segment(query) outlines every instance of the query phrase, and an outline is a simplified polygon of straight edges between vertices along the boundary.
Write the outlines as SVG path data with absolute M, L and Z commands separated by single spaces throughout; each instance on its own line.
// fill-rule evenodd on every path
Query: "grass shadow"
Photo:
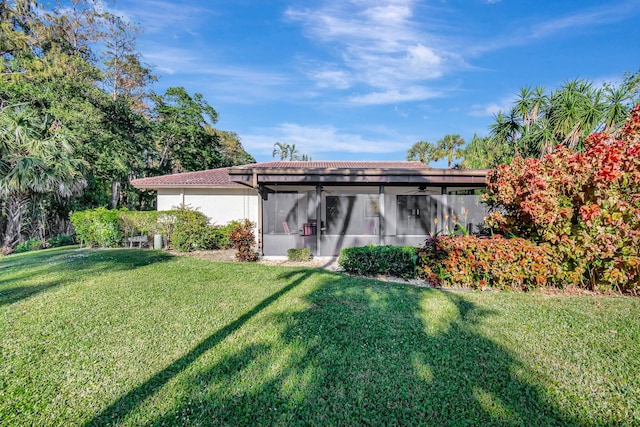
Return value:
M 128 249 L 101 250 L 68 248 L 56 248 L 14 255 L 0 259 L 0 271 L 2 275 L 0 282 L 0 306 L 11 304 L 40 293 L 70 283 L 74 283 L 83 275 L 94 276 L 108 272 L 132 270 L 160 262 L 168 262 L 173 256 L 160 251 Z M 57 277 L 55 281 L 42 284 L 42 278 Z
M 102 426 L 121 422 L 125 418 L 148 398 L 153 395 L 171 380 L 186 369 L 205 353 L 217 346 L 220 342 L 239 329 L 252 318 L 276 301 L 282 296 L 296 287 L 303 282 L 306 276 L 302 276 L 283 287 L 263 300 L 244 314 L 198 343 L 187 353 L 120 398 L 85 424 L 87 426 Z
M 582 423 L 561 411 L 528 369 L 507 350 L 484 336 L 476 326 L 485 318 L 494 314 L 465 299 L 465 295 L 348 277 L 334 273 L 292 270 L 287 276 L 291 282 L 283 291 L 293 289 L 312 274 L 323 274 L 323 283 L 304 296 L 307 308 L 294 313 L 272 313 L 267 322 L 283 325 L 277 344 L 249 343 L 223 359 L 181 379 L 186 392 L 174 409 L 151 421 L 153 425 L 199 424 L 216 425 L 578 425 Z M 245 320 L 240 319 L 209 338 L 170 370 L 171 377 L 229 333 L 225 330 L 240 328 Z M 151 386 L 142 397 L 147 397 L 166 382 L 162 373 L 141 387 Z M 133 391 L 119 401 L 127 412 L 133 408 L 125 403 L 130 398 L 135 405 L 140 403 L 139 393 Z M 125 415 L 113 406 L 94 421 L 111 422 L 110 414 Z M 273 355 L 288 354 L 286 360 L 273 361 Z

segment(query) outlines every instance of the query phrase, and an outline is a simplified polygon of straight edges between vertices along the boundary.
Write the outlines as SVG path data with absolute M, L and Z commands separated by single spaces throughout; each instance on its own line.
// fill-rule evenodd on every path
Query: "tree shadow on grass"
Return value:
M 0 267 L 3 277 L 0 281 L 0 306 L 11 304 L 56 287 L 75 282 L 82 275 L 89 275 L 93 276 L 108 272 L 132 270 L 155 263 L 168 261 L 174 257 L 159 251 L 139 250 L 131 249 L 101 250 L 56 249 L 49 251 L 42 251 L 14 256 L 1 260 Z
M 120 422 L 148 398 L 153 395 L 170 381 L 186 369 L 205 353 L 217 346 L 220 342 L 239 329 L 252 318 L 279 299 L 283 295 L 298 286 L 310 272 L 308 272 L 305 276 L 298 278 L 263 300 L 252 309 L 206 338 L 199 343 L 190 351 L 150 378 L 120 398 L 88 422 L 86 426 L 99 426 Z
M 463 295 L 347 277 L 338 274 L 293 270 L 287 276 L 291 283 L 259 304 L 252 310 L 198 344 L 187 354 L 118 400 L 88 423 L 94 425 L 123 421 L 170 380 L 180 374 L 180 397 L 173 409 L 155 419 L 145 421 L 154 425 L 443 425 L 581 425 L 581 421 L 561 412 L 556 403 L 544 391 L 546 380 L 535 375 L 506 349 L 482 335 L 477 326 L 486 317 L 499 314 L 487 311 L 466 300 Z M 212 353 L 199 360 L 196 368 L 183 372 L 189 366 L 281 296 L 303 283 L 311 274 L 323 274 L 323 283 L 304 297 L 309 308 L 293 313 L 270 313 L 265 322 L 284 326 L 276 343 L 249 343 L 220 360 L 206 364 Z

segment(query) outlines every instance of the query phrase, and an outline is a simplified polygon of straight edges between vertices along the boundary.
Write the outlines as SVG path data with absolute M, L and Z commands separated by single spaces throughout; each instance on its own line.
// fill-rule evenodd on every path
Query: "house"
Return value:
M 308 247 L 315 256 L 337 256 L 343 247 L 369 245 L 421 245 L 428 235 L 451 231 L 459 224 L 470 232 L 477 231 L 487 211 L 478 194 L 486 185 L 486 170 L 460 170 L 432 168 L 419 162 L 389 161 L 304 161 L 277 161 L 133 180 L 131 184 L 140 189 L 158 190 L 157 210 L 165 210 L 182 204 L 197 208 L 217 223 L 222 224 L 234 219 L 248 218 L 257 224 L 257 235 L 261 254 L 268 256 L 285 256 L 288 249 Z
M 185 206 L 196 208 L 210 218 L 211 223 L 223 225 L 232 220 L 247 218 L 254 222 L 258 223 L 258 193 L 253 189 L 239 183 L 231 182 L 227 168 L 216 169 L 167 175 L 147 178 L 135 179 L 131 181 L 132 185 L 140 190 L 157 190 L 157 211 L 170 210 L 178 206 Z

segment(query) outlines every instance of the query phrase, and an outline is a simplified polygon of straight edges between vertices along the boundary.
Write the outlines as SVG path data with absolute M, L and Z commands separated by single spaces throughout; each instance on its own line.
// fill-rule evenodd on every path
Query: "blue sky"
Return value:
M 160 77 L 154 88 L 159 94 L 170 86 L 183 86 L 191 93 L 201 93 L 220 115 L 216 128 L 238 133 L 246 150 L 259 161 L 271 161 L 274 142 L 287 142 L 314 160 L 405 160 L 408 147 L 420 140 L 436 141 L 447 134 L 459 134 L 468 142 L 475 133 L 485 136 L 497 110 L 506 109 L 522 86 L 543 86 L 552 89 L 573 78 L 587 78 L 597 83 L 618 81 L 625 72 L 637 73 L 640 67 L 640 0 L 582 1 L 476 0 L 218 0 L 212 1 L 118 0 L 108 8 L 145 28 L 137 43 L 144 59 Z

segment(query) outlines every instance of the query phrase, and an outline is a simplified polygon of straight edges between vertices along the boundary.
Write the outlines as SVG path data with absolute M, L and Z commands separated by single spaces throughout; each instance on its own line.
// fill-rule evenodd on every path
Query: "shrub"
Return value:
M 230 237 L 231 232 L 235 229 L 237 225 L 241 224 L 241 221 L 237 220 L 233 220 L 222 226 L 214 226 L 216 233 L 218 245 L 221 248 L 229 248 L 233 247 Z
M 89 246 L 112 247 L 116 247 L 121 243 L 123 235 L 120 226 L 120 211 L 116 210 L 109 210 L 103 207 L 97 209 L 74 212 L 70 218 L 76 232 L 76 234 L 81 244 Z
M 488 191 L 485 201 L 501 210 L 487 217 L 486 224 L 502 232 L 555 246 L 562 266 L 572 278 L 577 278 L 583 286 L 633 292 L 639 288 L 640 272 L 640 104 L 633 109 L 627 122 L 618 134 L 594 133 L 586 139 L 583 153 L 560 147 L 542 159 L 514 159 L 511 165 L 503 165 L 488 174 Z
M 311 250 L 308 248 L 303 248 L 299 249 L 291 248 L 293 249 L 288 249 L 287 254 L 289 262 L 290 261 L 298 262 L 299 261 L 308 261 L 311 257 Z
M 406 278 L 415 277 L 416 271 L 416 248 L 407 246 L 370 246 L 345 248 L 341 250 L 338 262 L 347 273 L 369 276 L 374 276 L 380 274 Z
M 120 226 L 124 235 L 128 237 L 140 236 L 141 235 L 150 237 L 154 234 L 160 232 L 162 228 L 159 223 L 159 218 L 163 212 L 153 211 L 120 211 Z
M 74 242 L 73 236 L 66 234 L 60 234 L 50 238 L 48 241 L 49 246 L 52 247 L 59 247 L 63 246 L 72 245 L 76 242 Z
M 254 232 L 255 224 L 246 218 L 245 220 L 237 223 L 231 232 L 229 236 L 234 248 L 236 249 L 236 258 L 241 261 L 246 261 L 253 262 L 257 261 L 258 256 L 255 250 L 255 244 L 256 244 Z
M 458 286 L 473 288 L 491 287 L 500 289 L 527 290 L 547 286 L 561 286 L 570 280 L 556 262 L 553 248 L 547 244 L 538 245 L 528 240 L 520 238 L 507 239 L 501 236 L 495 236 L 491 238 L 472 236 L 440 236 L 426 239 L 425 245 L 417 250 L 418 260 L 418 276 L 435 285 L 451 287 Z
M 207 217 L 199 211 L 186 207 L 182 207 L 169 211 L 147 211 L 109 210 L 102 207 L 92 210 L 88 210 L 74 213 L 70 216 L 78 238 L 82 244 L 90 246 L 115 247 L 122 243 L 125 237 L 131 237 L 145 235 L 151 238 L 153 234 L 158 233 L 163 235 L 165 242 L 165 248 L 171 246 L 177 250 L 184 251 L 215 249 L 221 247 L 220 241 L 227 246 L 226 229 L 220 229 L 210 226 Z
M 19 243 L 14 249 L 14 253 L 21 253 L 41 249 L 47 246 L 42 240 L 35 238 L 30 238 L 29 240 Z
M 175 221 L 170 243 L 173 248 L 182 251 L 187 252 L 195 250 L 208 250 L 217 248 L 216 233 L 215 229 L 209 225 L 208 218 L 202 213 L 196 210 L 191 209 L 184 207 L 171 211 L 175 218 Z

